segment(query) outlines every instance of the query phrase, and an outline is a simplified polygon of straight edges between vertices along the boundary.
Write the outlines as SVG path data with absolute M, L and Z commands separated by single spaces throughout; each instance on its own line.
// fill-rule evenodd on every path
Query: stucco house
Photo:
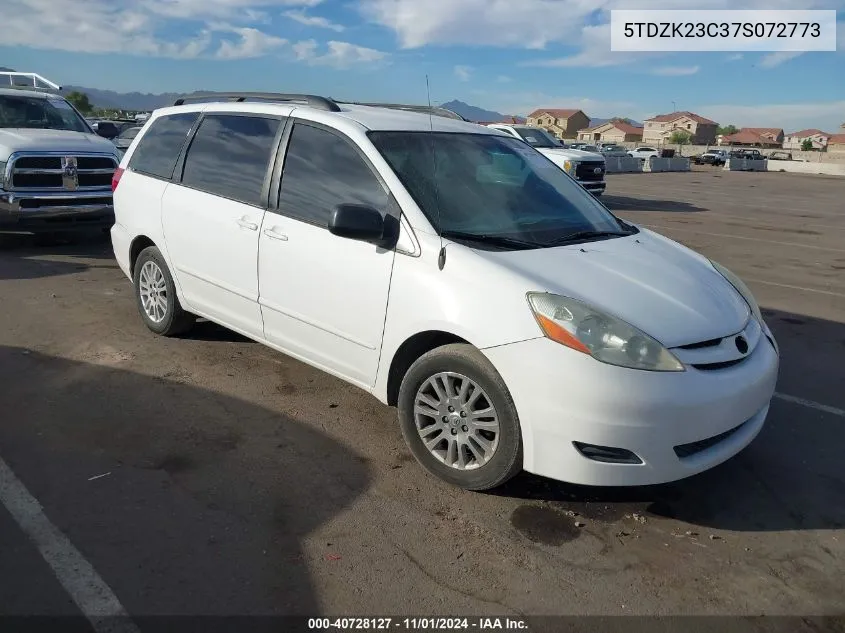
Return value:
M 715 143 L 718 127 L 716 122 L 691 112 L 684 111 L 659 115 L 646 120 L 644 125 L 642 142 L 646 144 L 655 145 L 669 144 L 669 139 L 675 130 L 682 130 L 691 133 L 691 143 L 696 144 L 706 145 Z
M 638 142 L 642 141 L 643 135 L 643 128 L 634 126 L 628 123 L 620 121 L 611 121 L 589 128 L 582 130 L 578 133 L 578 141 L 594 142 L 601 141 L 621 143 L 626 142 Z
M 754 146 L 764 148 L 779 148 L 783 146 L 785 136 L 783 130 L 778 128 L 741 128 L 736 134 L 722 136 L 720 144 L 735 146 Z
M 828 153 L 845 153 L 845 133 L 840 134 L 835 134 L 830 136 L 828 140 L 827 149 Z
M 589 127 L 589 118 L 583 111 L 575 109 L 560 109 L 547 108 L 535 110 L 527 118 L 527 124 L 543 128 L 559 138 L 575 139 L 579 131 Z
M 785 135 L 783 142 L 783 149 L 801 150 L 804 144 L 804 142 L 808 140 L 812 142 L 812 149 L 821 151 L 825 149 L 831 134 L 822 131 L 817 129 L 807 129 Z

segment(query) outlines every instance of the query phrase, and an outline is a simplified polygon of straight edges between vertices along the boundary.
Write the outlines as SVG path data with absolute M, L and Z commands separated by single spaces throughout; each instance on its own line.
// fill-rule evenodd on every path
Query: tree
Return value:
M 729 135 L 734 134 L 738 132 L 738 128 L 734 125 L 731 124 L 726 126 L 720 126 L 716 132 L 720 135 Z
M 92 111 L 93 107 L 87 94 L 78 91 L 74 91 L 65 96 L 67 100 L 82 113 L 89 113 Z
M 814 148 L 813 143 L 811 139 L 808 138 L 803 140 L 801 147 L 802 152 L 803 151 L 812 151 Z
M 669 139 L 670 143 L 682 146 L 690 143 L 692 136 L 690 132 L 685 130 L 678 129 L 673 131 Z

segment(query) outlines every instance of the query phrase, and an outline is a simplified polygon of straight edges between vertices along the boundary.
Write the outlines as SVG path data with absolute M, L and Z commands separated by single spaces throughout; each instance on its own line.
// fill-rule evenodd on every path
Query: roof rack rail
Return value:
M 356 105 L 374 107 L 378 107 L 423 113 L 430 113 L 435 115 L 464 121 L 468 121 L 465 117 L 451 110 L 437 106 L 405 104 L 389 103 L 363 102 L 336 102 L 351 105 Z
M 8 71 L 0 71 L 0 87 L 4 87 L 51 92 L 57 92 L 62 90 L 61 86 L 47 79 L 36 73 Z
M 333 112 L 339 112 L 340 108 L 333 100 L 320 96 L 304 94 L 294 94 L 263 92 L 239 92 L 235 93 L 216 93 L 201 95 L 186 95 L 178 98 L 173 105 L 178 106 L 193 102 L 210 102 L 227 101 L 244 102 L 248 100 L 271 101 L 285 103 L 300 103 L 316 108 Z

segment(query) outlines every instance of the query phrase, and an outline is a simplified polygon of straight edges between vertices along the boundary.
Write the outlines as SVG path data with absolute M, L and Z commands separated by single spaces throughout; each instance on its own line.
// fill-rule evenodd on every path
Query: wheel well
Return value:
M 134 275 L 134 270 L 136 262 L 141 252 L 146 248 L 150 246 L 155 246 L 154 242 L 149 238 L 145 236 L 138 236 L 133 241 L 130 248 L 130 273 Z
M 467 343 L 467 341 L 456 335 L 441 331 L 425 331 L 417 334 L 408 339 L 399 347 L 392 360 L 388 375 L 387 388 L 387 401 L 390 406 L 395 406 L 398 401 L 399 390 L 404 376 L 413 363 L 425 353 L 442 346 L 455 343 Z

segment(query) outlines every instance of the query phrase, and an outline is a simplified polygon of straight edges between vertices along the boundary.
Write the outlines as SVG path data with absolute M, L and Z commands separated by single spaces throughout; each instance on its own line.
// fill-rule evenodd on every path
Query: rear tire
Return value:
M 505 383 L 488 359 L 475 348 L 467 344 L 451 344 L 433 350 L 420 357 L 410 368 L 402 380 L 398 400 L 399 421 L 403 436 L 413 455 L 424 468 L 444 481 L 468 490 L 481 491 L 498 487 L 520 472 L 523 464 L 521 431 L 515 406 Z
M 164 336 L 174 336 L 189 331 L 197 318 L 183 309 L 178 299 L 173 279 L 161 253 L 157 247 L 151 246 L 142 250 L 136 261 L 133 272 L 133 280 L 137 307 L 144 323 L 154 333 Z

